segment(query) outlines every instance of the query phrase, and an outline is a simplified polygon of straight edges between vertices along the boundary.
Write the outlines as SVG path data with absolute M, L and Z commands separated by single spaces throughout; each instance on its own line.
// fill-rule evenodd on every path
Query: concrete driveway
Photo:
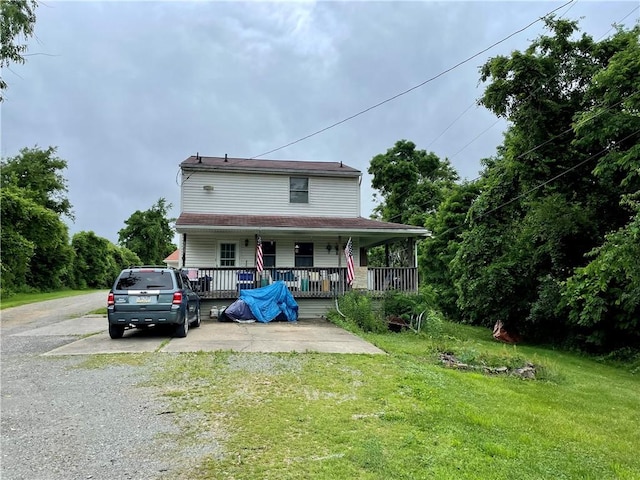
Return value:
M 219 351 L 254 352 L 313 352 L 359 354 L 385 354 L 382 350 L 323 319 L 305 320 L 294 322 L 249 323 L 245 324 L 221 322 L 207 320 L 198 328 L 189 330 L 187 338 L 173 338 L 171 330 L 151 328 L 144 330 L 127 330 L 122 339 L 111 340 L 107 332 L 107 319 L 102 316 L 84 316 L 13 334 L 17 336 L 81 336 L 82 338 L 49 351 L 44 355 L 77 355 L 119 353 Z
M 2 337 L 38 337 L 52 340 L 58 337 L 57 348 L 47 351 L 44 355 L 79 355 L 109 353 L 221 351 L 252 352 L 311 352 L 369 354 L 383 354 L 384 352 L 371 344 L 323 319 L 303 319 L 297 322 L 274 322 L 263 324 L 258 322 L 246 324 L 219 322 L 204 317 L 201 327 L 189 331 L 187 338 L 172 338 L 172 331 L 152 328 L 145 330 L 127 330 L 122 339 L 110 340 L 107 330 L 107 318 L 103 315 L 88 315 L 84 312 L 95 311 L 106 304 L 107 292 L 103 291 L 6 309 L 0 312 L 0 324 Z

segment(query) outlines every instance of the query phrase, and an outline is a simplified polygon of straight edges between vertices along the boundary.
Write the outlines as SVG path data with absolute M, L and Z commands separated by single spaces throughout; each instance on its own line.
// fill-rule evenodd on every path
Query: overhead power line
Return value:
M 452 159 L 458 155 L 495 126 L 500 121 L 498 119 L 452 155 L 449 159 Z M 464 111 L 440 134 L 426 147 L 427 149 L 432 145 L 440 138 L 472 108 L 476 103 L 475 101 Z M 640 8 L 640 6 L 636 6 L 623 17 L 616 22 L 603 34 L 597 39 L 598 43 L 601 40 L 618 25 Z M 525 102 L 532 98 L 542 87 L 542 84 L 530 93 Z M 559 17 L 561 18 L 567 14 L 577 3 L 577 1 L 573 4 Z M 546 82 L 547 83 L 559 76 L 561 72 L 558 72 Z
M 435 143 L 448 131 L 463 117 L 475 106 L 477 109 L 478 105 L 477 101 L 474 101 L 460 114 L 439 134 L 426 146 L 427 150 Z M 472 140 L 466 144 L 463 148 L 459 150 L 448 159 L 453 158 L 463 151 L 474 142 L 497 124 L 500 120 L 497 120 L 489 127 L 478 135 Z M 577 0 L 569 6 L 569 7 L 559 18 L 566 16 L 571 9 L 578 3 L 578 0 Z M 534 92 L 532 92 L 529 98 L 533 95 Z M 627 17 L 624 17 L 621 21 Z
M 574 128 L 581 126 L 620 105 L 627 100 L 628 100 L 637 95 L 640 95 L 640 91 L 636 91 L 623 98 L 614 104 L 610 105 L 594 114 L 582 119 L 574 125 L 540 143 L 517 155 L 513 160 L 517 160 L 531 153 L 574 130 Z M 387 221 L 393 221 L 401 217 L 403 214 L 399 214 L 387 219 Z M 604 107 L 603 103 L 594 106 L 594 109 L 598 109 Z M 472 182 L 482 177 L 479 176 L 469 181 Z M 570 168 L 569 171 L 578 167 L 579 165 Z
M 551 178 L 535 186 L 513 198 L 499 205 L 494 208 L 475 217 L 474 220 L 478 220 L 495 212 L 524 197 L 536 190 L 544 186 L 549 184 L 594 159 L 599 157 L 610 150 L 610 147 L 606 147 L 597 153 L 592 155 L 578 163 L 570 167 Z M 438 237 L 442 237 L 454 231 L 461 229 L 464 225 L 458 225 L 432 236 L 431 239 Z M 619 142 L 623 142 L 636 135 L 640 134 L 640 129 L 619 140 Z
M 610 147 L 606 147 L 597 153 L 570 167 L 553 177 L 533 187 L 510 200 L 509 200 L 486 212 L 485 212 L 474 218 L 476 220 L 495 212 L 516 201 L 524 197 L 534 191 L 560 178 L 570 172 L 578 168 L 592 160 L 602 155 L 611 149 Z M 623 142 L 636 135 L 640 134 L 640 129 L 617 141 L 618 142 Z M 454 227 L 442 233 L 443 234 L 452 231 Z M 459 226 L 455 228 L 460 228 Z
M 353 119 L 394 100 L 411 92 L 429 83 L 454 70 L 518 34 L 521 33 L 550 15 L 572 3 L 577 0 L 569 0 L 569 1 L 547 13 L 507 36 L 467 58 L 414 86 L 390 97 L 371 106 L 352 115 L 314 132 L 289 143 L 252 157 L 250 159 L 256 159 L 283 149 L 303 141 L 324 132 Z

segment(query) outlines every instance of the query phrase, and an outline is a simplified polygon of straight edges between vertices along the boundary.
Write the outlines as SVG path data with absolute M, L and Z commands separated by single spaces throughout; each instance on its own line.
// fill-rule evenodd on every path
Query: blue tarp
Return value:
M 250 308 L 251 312 L 257 321 L 265 323 L 280 317 L 292 322 L 297 321 L 298 317 L 298 306 L 293 296 L 283 281 L 277 281 L 270 285 L 255 289 L 243 289 L 240 293 L 240 299 Z

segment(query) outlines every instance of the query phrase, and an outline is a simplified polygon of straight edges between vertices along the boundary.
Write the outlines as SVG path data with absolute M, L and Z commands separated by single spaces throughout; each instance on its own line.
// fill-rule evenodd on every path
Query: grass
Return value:
M 145 364 L 154 371 L 150 383 L 161 390 L 169 408 L 181 418 L 197 418 L 197 422 L 178 421 L 182 433 L 174 438 L 183 448 L 201 451 L 203 442 L 218 446 L 196 466 L 182 472 L 181 478 L 278 479 L 314 478 L 319 479 L 640 479 L 640 393 L 640 381 L 630 371 L 572 354 L 525 346 L 507 346 L 492 341 L 486 329 L 445 323 L 438 338 L 410 333 L 365 335 L 367 339 L 387 351 L 389 355 L 203 353 L 101 356 L 87 364 L 94 368 L 114 363 Z M 529 360 L 545 371 L 541 381 L 444 368 L 435 354 L 444 349 L 478 362 L 514 364 Z
M 97 290 L 62 290 L 58 291 L 41 293 L 17 293 L 7 297 L 0 298 L 0 310 L 13 307 L 49 300 L 87 294 Z

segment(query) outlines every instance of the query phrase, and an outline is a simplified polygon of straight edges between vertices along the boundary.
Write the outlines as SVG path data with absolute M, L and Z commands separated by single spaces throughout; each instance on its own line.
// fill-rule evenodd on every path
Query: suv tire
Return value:
M 109 334 L 111 339 L 118 339 L 122 337 L 124 333 L 125 327 L 124 325 L 115 325 L 110 323 L 109 326 Z
M 179 338 L 183 338 L 187 337 L 188 332 L 189 328 L 189 320 L 186 311 L 182 322 L 176 327 L 175 336 Z
M 190 326 L 192 328 L 196 328 L 200 327 L 201 323 L 201 314 L 200 307 L 197 308 L 196 316 L 196 320 L 191 323 Z

